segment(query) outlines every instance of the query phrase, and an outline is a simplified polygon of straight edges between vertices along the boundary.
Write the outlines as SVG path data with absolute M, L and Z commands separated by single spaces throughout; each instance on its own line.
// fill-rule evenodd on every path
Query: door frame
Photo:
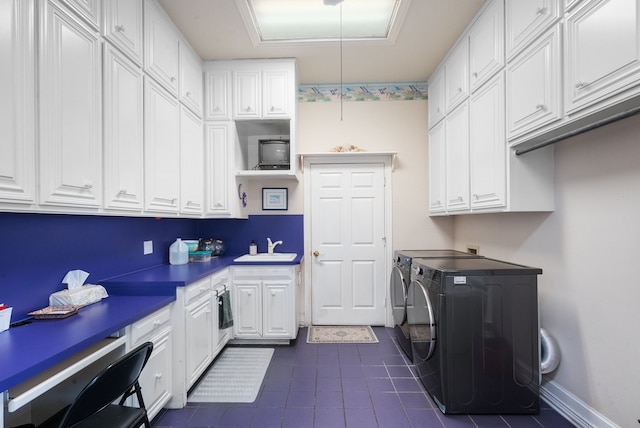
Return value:
M 311 168 L 316 164 L 333 165 L 379 163 L 384 165 L 384 197 L 385 259 L 384 263 L 385 273 L 385 283 L 388 284 L 392 266 L 393 247 L 392 226 L 392 174 L 396 152 L 334 152 L 330 153 L 322 153 L 300 154 L 301 173 Z M 310 261 L 313 257 L 311 243 L 311 202 L 311 180 L 307 178 L 304 182 L 304 255 L 309 257 Z M 313 262 L 304 263 L 304 309 L 300 321 L 302 325 L 308 326 L 312 324 L 311 277 Z M 388 285 L 385 288 L 385 327 L 393 327 L 393 321 L 390 303 L 390 294 Z

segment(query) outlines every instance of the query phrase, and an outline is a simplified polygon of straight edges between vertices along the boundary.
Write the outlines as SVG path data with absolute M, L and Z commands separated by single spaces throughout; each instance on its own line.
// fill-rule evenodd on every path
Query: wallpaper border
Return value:
M 400 101 L 423 100 L 428 99 L 427 91 L 428 87 L 427 82 L 406 82 L 402 83 L 354 83 L 342 84 L 342 101 L 356 102 L 369 101 Z M 297 98 L 299 102 L 333 102 L 341 100 L 340 93 L 341 84 L 337 83 L 331 84 L 311 84 L 299 86 Z

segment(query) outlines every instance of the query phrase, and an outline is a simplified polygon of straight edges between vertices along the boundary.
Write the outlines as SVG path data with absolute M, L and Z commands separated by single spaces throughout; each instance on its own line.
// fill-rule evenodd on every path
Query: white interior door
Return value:
M 311 164 L 308 173 L 310 181 L 310 225 L 312 325 L 385 325 L 386 315 L 385 305 L 387 277 L 385 263 L 386 238 L 385 233 L 385 165 L 381 163 L 365 163 L 361 164 Z

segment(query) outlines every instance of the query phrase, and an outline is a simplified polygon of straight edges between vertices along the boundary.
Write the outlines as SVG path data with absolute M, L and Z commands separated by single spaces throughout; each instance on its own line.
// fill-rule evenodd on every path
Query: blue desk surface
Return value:
M 100 302 L 82 308 L 77 314 L 64 319 L 54 320 L 34 320 L 29 324 L 17 327 L 12 327 L 8 330 L 0 333 L 0 392 L 22 382 L 56 364 L 125 327 L 167 305 L 175 300 L 175 296 L 121 296 L 115 295 L 104 299 Z

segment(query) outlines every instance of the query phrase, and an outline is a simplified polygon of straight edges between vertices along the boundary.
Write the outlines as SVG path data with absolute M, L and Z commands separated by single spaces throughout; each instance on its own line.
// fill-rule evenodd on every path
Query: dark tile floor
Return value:
M 189 403 L 183 410 L 163 410 L 151 423 L 154 428 L 193 428 L 197 427 L 234 428 L 248 427 L 265 428 L 343 428 L 347 427 L 368 428 L 402 428 L 406 427 L 453 428 L 460 427 L 489 428 L 499 427 L 524 428 L 532 427 L 558 428 L 574 426 L 543 402 L 540 415 L 443 415 L 435 406 L 414 374 L 413 369 L 392 338 L 393 329 L 377 327 L 374 329 L 379 340 L 378 344 L 306 344 L 307 329 L 301 329 L 294 345 L 277 347 L 256 401 L 248 404 Z

